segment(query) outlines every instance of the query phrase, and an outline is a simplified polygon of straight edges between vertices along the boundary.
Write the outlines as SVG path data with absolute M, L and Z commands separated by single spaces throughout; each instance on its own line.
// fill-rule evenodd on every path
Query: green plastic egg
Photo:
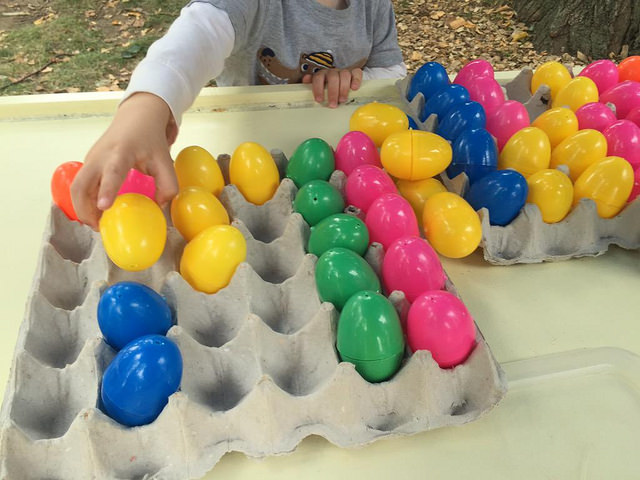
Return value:
M 400 366 L 404 352 L 404 337 L 399 317 L 394 307 L 386 297 L 374 291 L 361 291 L 352 296 L 346 303 L 339 318 L 337 333 L 337 348 L 342 361 L 353 363 L 356 369 L 364 379 L 370 382 L 380 382 L 388 379 L 396 373 Z
M 372 268 L 363 258 L 353 251 L 342 247 L 336 247 L 327 251 L 320 256 L 316 265 L 315 277 L 318 293 L 322 302 L 332 302 L 337 309 L 341 310 L 349 298 L 356 293 L 365 290 L 380 292 L 380 281 Z
M 301 214 L 307 223 L 312 226 L 319 222 L 330 215 L 342 212 L 345 207 L 344 199 L 338 189 L 325 180 L 312 180 L 304 185 L 297 193 L 293 205 L 295 211 Z
M 286 169 L 286 176 L 292 180 L 298 188 L 313 180 L 328 180 L 335 168 L 335 160 L 333 151 L 330 145 L 319 137 L 306 140 L 297 147 L 290 159 Z
M 355 216 L 342 213 L 338 213 L 327 217 L 314 226 L 311 230 L 308 246 L 308 252 L 320 257 L 325 252 L 330 249 L 337 247 L 342 247 L 353 251 L 360 255 L 364 255 L 367 249 L 369 242 L 369 234 L 366 226 L 364 222 Z

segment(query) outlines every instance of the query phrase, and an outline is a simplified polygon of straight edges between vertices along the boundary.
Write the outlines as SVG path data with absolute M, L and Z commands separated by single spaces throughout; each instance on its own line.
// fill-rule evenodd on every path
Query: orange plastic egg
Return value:
M 570 73 L 565 66 L 558 62 L 546 62 L 537 68 L 534 73 L 531 82 L 531 92 L 535 93 L 542 84 L 547 85 L 551 90 L 551 98 L 554 99 L 560 90 L 571 81 L 572 77 Z
M 426 179 L 413 181 L 407 180 L 398 180 L 396 184 L 400 193 L 410 204 L 416 214 L 417 219 L 421 219 L 425 201 L 434 194 L 447 191 L 446 187 L 437 179 L 433 178 L 428 178 Z
M 550 141 L 551 149 L 555 148 L 561 141 L 577 132 L 579 128 L 578 120 L 574 112 L 569 108 L 559 107 L 548 110 L 535 119 L 531 125 L 540 129 L 546 133 Z
M 560 171 L 552 169 L 547 169 L 536 172 L 527 179 L 528 189 L 528 193 L 527 202 L 537 205 L 539 208 L 544 222 L 549 223 L 555 223 L 561 221 L 569 212 L 573 203 L 573 185 L 569 177 Z
M 189 187 L 180 191 L 172 201 L 171 206 L 171 217 L 173 224 L 185 239 L 189 241 L 202 231 L 210 226 L 224 224 L 229 224 L 229 217 L 225 208 L 217 197 L 205 189 L 198 187 Z
M 634 173 L 630 163 L 620 157 L 611 156 L 598 161 L 587 167 L 576 181 L 574 187 L 574 206 L 583 198 L 590 198 L 596 203 L 598 215 L 603 218 L 611 218 L 618 214 L 624 207 L 633 187 L 634 181 Z
M 278 169 L 270 153 L 262 146 L 253 142 L 245 142 L 237 147 L 232 155 L 229 167 L 230 182 L 235 185 L 248 201 L 257 205 L 261 205 L 271 199 L 278 187 L 280 181 Z
M 597 86 L 589 77 L 579 76 L 572 80 L 562 88 L 554 98 L 552 105 L 554 108 L 566 106 L 570 108 L 574 112 L 585 104 L 598 102 L 599 98 L 599 94 Z
M 398 107 L 383 103 L 373 102 L 364 105 L 356 109 L 351 116 L 349 127 L 351 131 L 360 131 L 368 135 L 373 141 L 379 149 L 387 137 L 394 133 L 407 130 L 409 125 L 407 115 Z
M 407 130 L 389 135 L 383 143 L 380 156 L 382 164 L 388 173 L 396 178 L 406 180 L 421 180 L 435 176 L 445 170 L 452 160 L 452 149 L 449 143 L 442 137 L 433 133 L 417 130 Z
M 189 146 L 181 150 L 175 159 L 174 166 L 179 186 L 182 189 L 193 186 L 201 187 L 217 196 L 221 193 L 225 183 L 221 170 L 215 158 L 205 149 L 199 146 Z
M 585 129 L 578 132 L 568 137 L 553 149 L 549 166 L 554 169 L 561 165 L 566 165 L 569 169 L 569 175 L 572 181 L 576 181 L 577 179 L 588 166 L 601 159 L 607 155 L 607 141 L 603 134 L 597 130 Z
M 515 133 L 508 141 L 500 153 L 498 164 L 498 169 L 504 169 L 511 168 L 517 171 L 526 177 L 540 170 L 548 168 L 550 159 L 551 149 L 549 139 L 544 131 L 536 127 L 526 127 Z

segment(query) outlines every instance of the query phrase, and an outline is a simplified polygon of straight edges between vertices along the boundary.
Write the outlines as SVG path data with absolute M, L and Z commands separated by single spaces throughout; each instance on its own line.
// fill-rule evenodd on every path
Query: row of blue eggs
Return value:
M 165 335 L 173 324 L 173 316 L 169 306 L 164 298 L 147 286 L 136 282 L 119 282 L 106 289 L 101 296 L 97 312 L 98 323 L 106 342 L 118 352 L 103 374 L 101 389 L 101 400 L 104 411 L 113 419 L 126 426 L 139 426 L 153 422 L 168 403 L 168 398 L 179 389 L 183 367 L 181 352 L 177 345 Z

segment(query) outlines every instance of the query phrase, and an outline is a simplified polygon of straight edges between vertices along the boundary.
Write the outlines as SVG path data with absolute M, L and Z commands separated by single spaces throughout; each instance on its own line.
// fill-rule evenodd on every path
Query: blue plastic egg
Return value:
M 486 124 L 486 117 L 484 109 L 478 102 L 470 101 L 455 106 L 446 113 L 444 117 L 440 117 L 438 127 L 436 133 L 451 142 L 455 141 L 458 136 L 466 129 L 474 129 L 485 128 Z
M 497 170 L 484 176 L 471 185 L 465 197 L 471 206 L 476 210 L 487 208 L 491 225 L 505 226 L 511 222 L 519 213 L 526 201 L 528 193 L 528 186 L 525 177 L 515 170 Z
M 411 80 L 407 94 L 407 98 L 410 102 L 418 92 L 422 93 L 426 100 L 439 90 L 450 83 L 448 75 L 445 68 L 440 64 L 436 62 L 428 62 L 418 69 Z
M 106 413 L 116 421 L 126 426 L 137 426 L 149 424 L 155 420 L 165 407 L 170 396 L 178 390 L 181 381 L 183 365 L 180 350 L 174 342 L 166 337 L 158 335 L 148 335 L 133 341 L 119 352 L 104 372 L 101 388 L 102 405 Z
M 485 175 L 497 169 L 498 157 L 498 149 L 495 141 L 489 132 L 485 129 L 465 129 L 457 138 L 453 144 L 453 154 L 452 161 L 447 170 L 447 174 L 449 178 L 453 178 L 462 173 L 466 173 L 470 183 L 474 182 Z
M 421 120 L 424 121 L 431 115 L 436 114 L 440 120 L 446 115 L 446 113 L 456 106 L 470 101 L 469 91 L 463 86 L 455 84 L 450 84 L 441 89 L 428 99 L 421 114 Z
M 136 282 L 119 282 L 106 289 L 102 295 L 98 304 L 97 317 L 98 323 L 106 342 L 118 351 L 130 342 L 142 336 L 154 334 L 165 335 L 173 324 L 171 309 L 163 297 L 147 286 Z

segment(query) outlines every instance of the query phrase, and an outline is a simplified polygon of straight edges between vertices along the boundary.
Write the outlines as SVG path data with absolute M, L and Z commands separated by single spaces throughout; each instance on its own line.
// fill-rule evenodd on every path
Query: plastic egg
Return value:
M 422 93 L 426 100 L 434 94 L 442 88 L 449 84 L 449 78 L 445 68 L 440 64 L 436 62 L 428 62 L 421 66 L 412 77 L 407 94 L 407 97 L 410 102 L 418 93 Z
M 507 226 L 520 212 L 526 201 L 528 193 L 527 181 L 523 175 L 514 170 L 498 170 L 485 176 L 470 186 L 465 198 L 476 211 L 486 207 L 489 213 L 490 225 Z
M 485 128 L 486 124 L 486 116 L 483 108 L 479 103 L 471 101 L 456 106 L 449 110 L 445 116 L 441 118 L 436 131 L 437 134 L 452 142 L 466 129 L 476 129 Z
M 569 177 L 560 171 L 552 169 L 546 169 L 535 173 L 527 179 L 528 191 L 527 202 L 537 205 L 540 210 L 543 221 L 547 223 L 555 223 L 564 219 L 569 212 L 573 203 L 573 185 Z
M 393 181 L 385 171 L 372 165 L 361 165 L 352 171 L 352 173 L 347 177 L 344 191 L 347 204 L 351 205 L 366 213 L 371 203 L 382 194 L 397 192 L 397 188 Z
M 604 93 L 605 91 L 614 86 L 619 82 L 619 77 L 618 66 L 613 61 L 604 59 L 593 62 L 585 67 L 578 75 L 590 78 L 596 85 L 600 94 Z
M 393 242 L 385 254 L 382 266 L 382 278 L 385 291 L 389 294 L 394 291 L 402 291 L 408 301 L 412 303 L 419 295 L 430 290 L 438 290 L 444 288 L 446 277 L 437 254 L 427 241 L 417 236 L 400 238 Z
M 408 120 L 408 128 L 414 130 L 419 130 L 419 127 L 416 122 L 411 116 L 407 116 Z
M 205 149 L 199 146 L 189 146 L 181 150 L 175 159 L 174 166 L 179 186 L 182 189 L 193 186 L 201 187 L 217 196 L 221 193 L 225 185 L 225 182 L 220 168 L 215 158 Z
M 396 183 L 399 192 L 410 204 L 414 211 L 418 219 L 422 218 L 422 211 L 426 200 L 433 194 L 447 191 L 446 187 L 438 179 L 432 178 L 414 181 L 404 180 L 398 180 L 397 185 Z
M 454 178 L 458 175 L 464 172 L 471 183 L 492 171 L 496 170 L 498 162 L 498 153 L 496 144 L 490 133 L 484 129 L 467 129 L 460 134 L 453 144 L 453 158 L 451 163 L 447 169 L 447 174 L 450 178 Z
M 577 132 L 579 127 L 578 119 L 575 113 L 570 109 L 562 107 L 549 109 L 539 116 L 532 122 L 531 126 L 539 128 L 544 131 L 548 138 L 552 149 L 556 147 L 561 141 Z
M 605 104 L 610 103 L 614 105 L 616 109 L 616 114 L 618 119 L 624 119 L 629 113 L 632 110 L 640 107 L 640 82 L 627 80 L 622 82 L 603 93 L 600 97 L 600 102 Z
M 487 76 L 474 78 L 467 86 L 469 93 L 470 99 L 477 102 L 482 105 L 487 116 L 491 114 L 505 102 L 505 96 L 502 88 L 498 82 L 492 77 Z
M 452 84 L 446 86 L 431 96 L 424 106 L 420 118 L 423 122 L 431 115 L 436 115 L 440 118 L 444 116 L 450 109 L 457 105 L 470 101 L 469 93 L 466 88 L 460 85 Z
M 289 160 L 286 170 L 286 176 L 292 180 L 298 188 L 313 180 L 328 180 L 335 169 L 335 160 L 333 151 L 330 145 L 325 141 L 319 138 L 312 138 L 304 141 L 297 147 Z
M 370 382 L 382 382 L 393 376 L 400 367 L 405 348 L 402 327 L 397 312 L 389 300 L 382 295 L 374 291 L 363 291 L 355 294 L 347 301 L 340 315 L 337 330 L 337 342 L 336 346 L 342 361 L 354 364 L 357 372 L 366 380 Z
M 382 244 L 386 251 L 394 240 L 404 236 L 419 235 L 419 231 L 417 219 L 413 209 L 407 200 L 397 193 L 389 193 L 378 197 L 371 205 L 367 212 L 365 219 L 365 223 L 369 232 L 370 242 L 376 242 Z
M 104 372 L 101 385 L 101 400 L 106 413 L 120 424 L 131 427 L 149 424 L 157 418 L 167 404 L 170 396 L 178 390 L 182 376 L 183 364 L 180 350 L 172 340 L 160 335 L 148 335 L 131 342 L 118 353 Z
M 613 111 L 605 104 L 598 102 L 592 102 L 584 105 L 574 112 L 577 118 L 580 130 L 592 129 L 602 132 L 611 125 L 617 121 L 617 119 Z
M 634 184 L 630 195 L 627 201 L 630 202 L 634 201 L 640 194 L 640 167 L 639 167 L 635 169 L 634 174 Z
M 130 193 L 117 196 L 112 206 L 102 213 L 99 224 L 99 229 L 106 252 L 110 259 L 120 268 L 130 271 L 140 271 L 152 266 L 161 256 L 165 246 L 167 234 L 167 227 L 165 217 L 159 206 L 152 200 L 141 194 Z
M 342 247 L 353 251 L 359 255 L 364 255 L 369 245 L 369 234 L 365 223 L 356 216 L 342 213 L 338 213 L 327 217 L 311 228 L 311 232 L 308 244 L 308 252 L 319 257 L 326 251 L 336 247 Z
M 432 177 L 444 171 L 452 160 L 452 150 L 450 144 L 440 136 L 429 132 L 416 130 L 408 130 L 390 135 L 383 144 L 381 151 L 381 160 L 384 167 L 389 174 L 396 178 L 406 180 L 420 180 Z
M 107 288 L 102 294 L 98 303 L 97 316 L 98 324 L 106 342 L 115 349 L 119 350 L 132 341 L 143 336 L 152 334 L 165 335 L 173 324 L 171 309 L 163 297 L 147 286 L 136 282 L 119 282 Z
M 361 131 L 370 137 L 378 149 L 390 134 L 408 129 L 408 120 L 406 114 L 398 107 L 383 103 L 373 102 L 359 107 L 354 112 L 350 118 L 349 129 L 352 131 Z
M 488 61 L 481 59 L 476 59 L 465 64 L 460 70 L 454 79 L 454 83 L 467 87 L 479 78 L 487 77 L 493 79 L 495 74 L 492 66 Z
M 527 127 L 514 134 L 506 144 L 500 154 L 498 164 L 498 169 L 504 169 L 511 168 L 519 172 L 526 177 L 538 171 L 549 167 L 551 152 L 551 148 L 549 139 L 544 131 L 536 127 Z
M 155 199 L 155 194 L 156 190 L 154 178 L 153 177 L 142 173 L 135 169 L 130 169 L 122 185 L 118 192 L 118 196 L 127 193 L 138 193 L 146 196 L 153 200 Z
M 640 166 L 640 128 L 634 123 L 628 120 L 620 120 L 609 127 L 602 133 L 606 139 L 608 147 L 607 152 L 607 156 L 618 156 L 624 158 L 631 164 L 634 169 Z
M 188 242 L 202 231 L 210 226 L 224 224 L 229 224 L 230 220 L 226 209 L 217 197 L 208 191 L 200 187 L 189 187 L 180 191 L 172 200 L 170 212 L 173 225 Z
M 529 115 L 526 109 L 522 103 L 512 100 L 508 100 L 499 107 L 487 118 L 486 127 L 487 131 L 496 138 L 498 145 L 498 149 L 501 150 L 513 134 L 530 125 Z
M 82 167 L 84 163 L 73 161 L 60 164 L 54 171 L 50 184 L 53 201 L 63 212 L 70 220 L 77 221 L 78 218 L 72 203 L 70 187 L 78 172 Z
M 276 191 L 280 181 L 278 169 L 270 153 L 262 146 L 253 142 L 245 142 L 238 146 L 232 154 L 229 166 L 229 173 L 230 183 L 235 185 L 248 202 L 258 205 L 262 205 L 272 198 Z
M 479 217 L 475 210 L 461 197 L 449 191 L 432 195 L 424 204 L 422 220 L 426 238 L 438 253 L 449 258 L 461 258 L 469 255 L 475 251 L 479 244 L 482 236 L 482 229 Z
M 555 97 L 552 103 L 553 108 L 566 106 L 575 112 L 579 108 L 585 104 L 598 101 L 599 97 L 598 89 L 596 85 L 590 78 L 584 77 L 576 77 L 561 89 Z
M 535 70 L 531 82 L 531 90 L 532 94 L 536 92 L 541 85 L 547 85 L 551 91 L 551 98 L 554 99 L 562 88 L 568 84 L 572 79 L 571 73 L 567 69 L 566 67 L 558 62 L 553 61 L 544 63 Z
M 640 82 L 640 56 L 635 55 L 626 58 L 619 63 L 618 67 L 619 77 L 620 82 L 631 80 L 630 81 Z
M 297 193 L 293 205 L 296 212 L 300 213 L 308 224 L 312 226 L 319 222 L 330 215 L 342 212 L 345 207 L 344 199 L 339 191 L 332 185 L 328 182 L 323 180 L 312 180 L 304 185 Z
M 640 127 L 640 107 L 632 110 L 628 113 L 625 119 L 634 123 L 638 126 Z M 612 123 L 610 124 L 615 123 L 615 119 Z
M 321 301 L 333 303 L 336 309 L 342 310 L 348 299 L 359 291 L 369 290 L 380 292 L 380 282 L 372 267 L 359 255 L 353 251 L 342 247 L 335 247 L 323 253 L 317 261 L 315 275 L 317 289 Z
M 421 350 L 427 350 L 431 352 L 433 358 L 441 368 L 452 368 L 466 361 L 476 345 L 476 329 L 474 321 L 463 302 L 457 296 L 445 291 L 433 291 L 424 293 L 410 307 L 407 320 L 407 339 L 410 349 L 414 352 Z
M 607 141 L 603 134 L 596 130 L 580 130 L 575 134 L 565 139 L 552 151 L 550 163 L 550 168 L 554 169 L 561 165 L 566 165 L 569 169 L 569 176 L 574 182 L 589 165 L 603 158 L 607 155 Z
M 180 263 L 180 273 L 189 284 L 196 290 L 210 294 L 214 293 L 228 285 L 238 265 L 246 260 L 246 242 L 241 232 L 233 226 L 223 225 L 216 225 L 203 230 L 188 243 L 184 249 Z
M 381 167 L 380 156 L 378 151 L 374 143 L 365 133 L 357 131 L 351 131 L 344 135 L 337 144 L 335 151 L 335 169 L 343 171 L 347 176 L 358 166 L 364 164 L 369 164 Z
M 583 198 L 590 198 L 596 203 L 598 215 L 603 218 L 611 218 L 617 215 L 624 207 L 631 193 L 634 183 L 634 173 L 630 164 L 623 158 L 614 156 L 605 158 L 589 166 L 574 183 L 574 206 Z

